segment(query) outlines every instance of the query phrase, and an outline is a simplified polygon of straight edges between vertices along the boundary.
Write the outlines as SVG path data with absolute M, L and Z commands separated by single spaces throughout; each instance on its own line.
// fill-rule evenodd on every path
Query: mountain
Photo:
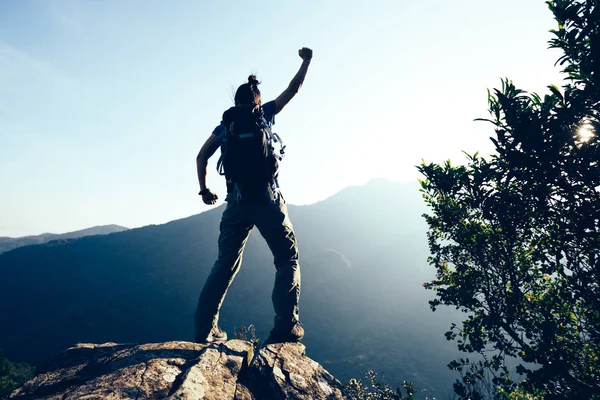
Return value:
M 7 237 L 0 237 L 0 254 L 14 249 L 20 247 L 30 245 L 47 243 L 53 240 L 67 239 L 71 239 L 94 235 L 101 235 L 124 231 L 128 229 L 128 228 L 117 225 L 106 225 L 102 226 L 97 226 L 77 231 L 60 234 L 45 233 L 40 235 L 28 236 L 15 238 Z
M 414 381 L 416 386 L 439 398 L 450 392 L 455 375 L 445 365 L 458 355 L 454 344 L 446 341 L 443 334 L 452 322 L 462 317 L 456 311 L 444 309 L 431 313 L 427 302 L 434 295 L 422 288 L 422 283 L 433 278 L 433 268 L 427 265 L 428 252 L 425 223 L 421 215 L 425 210 L 417 185 L 375 180 L 364 186 L 348 188 L 326 200 L 307 206 L 288 206 L 299 242 L 302 274 L 301 316 L 306 332 L 304 341 L 308 354 L 344 382 L 351 377 L 362 377 L 370 367 L 384 375 L 387 382 L 399 387 L 403 380 Z M 162 225 L 154 225 L 102 236 L 91 236 L 19 248 L 0 255 L 0 346 L 11 359 L 37 364 L 79 342 L 101 343 L 106 342 L 143 343 L 192 339 L 192 320 L 198 295 L 216 256 L 220 216 L 223 210 L 221 206 L 209 211 Z M 230 288 L 221 312 L 220 325 L 231 334 L 236 326 L 255 324 L 258 337 L 265 338 L 272 325 L 273 314 L 270 296 L 274 278 L 271 252 L 257 230 L 248 241 L 241 270 Z

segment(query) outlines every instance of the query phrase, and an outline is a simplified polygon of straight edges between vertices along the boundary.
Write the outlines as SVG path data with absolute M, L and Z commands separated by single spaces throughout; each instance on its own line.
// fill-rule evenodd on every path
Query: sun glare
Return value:
M 585 123 L 579 128 L 577 132 L 577 136 L 580 142 L 584 143 L 589 141 L 590 140 L 595 136 L 595 132 L 594 129 L 591 124 L 587 123 Z

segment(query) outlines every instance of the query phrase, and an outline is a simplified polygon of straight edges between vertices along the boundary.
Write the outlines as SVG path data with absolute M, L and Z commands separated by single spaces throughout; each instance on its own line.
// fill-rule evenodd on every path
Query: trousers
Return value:
M 275 281 L 271 296 L 275 314 L 274 321 L 274 329 L 287 330 L 299 321 L 299 304 L 301 280 L 297 242 L 293 227 L 288 215 L 287 204 L 278 189 L 273 197 L 261 196 L 245 199 L 236 199 L 232 196 L 228 196 L 227 205 L 222 215 L 218 243 L 218 257 L 201 291 L 195 315 L 195 325 L 196 339 L 201 341 L 212 329 L 217 327 L 220 309 L 228 289 L 239 270 L 242 263 L 243 251 L 252 229 L 256 226 L 268 245 L 273 255 L 275 268 Z

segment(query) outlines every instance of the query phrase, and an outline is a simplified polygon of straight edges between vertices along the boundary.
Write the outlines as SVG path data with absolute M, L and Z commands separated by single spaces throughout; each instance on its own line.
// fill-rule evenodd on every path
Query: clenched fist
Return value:
M 218 197 L 217 195 L 213 193 L 208 189 L 206 189 L 201 195 L 204 203 L 208 205 L 212 205 L 216 204 Z
M 313 52 L 311 49 L 304 47 L 303 48 L 299 50 L 299 56 L 304 60 L 311 60 L 312 58 Z

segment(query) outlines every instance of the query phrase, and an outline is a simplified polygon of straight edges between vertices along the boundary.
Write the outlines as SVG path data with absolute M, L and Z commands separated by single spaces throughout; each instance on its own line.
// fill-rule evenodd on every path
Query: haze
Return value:
M 277 118 L 276 130 L 288 145 L 288 158 L 283 162 L 281 184 L 288 203 L 307 204 L 326 198 L 346 186 L 362 184 L 377 176 L 404 181 L 417 180 L 416 164 L 425 161 L 462 160 L 461 150 L 490 152 L 492 126 L 472 119 L 486 116 L 486 90 L 499 85 L 501 76 L 513 79 L 519 87 L 544 93 L 548 84 L 561 82 L 554 64 L 559 54 L 547 50 L 548 30 L 556 26 L 543 1 L 498 0 L 424 1 L 329 1 L 277 2 L 47 1 L 0 1 L 0 236 L 17 236 L 47 232 L 59 233 L 110 223 L 133 227 L 170 221 L 206 210 L 198 195 L 194 156 L 232 101 L 232 92 L 251 73 L 257 73 L 265 102 L 277 96 L 286 86 L 301 63 L 296 51 L 303 46 L 314 48 L 314 58 L 302 91 Z M 224 199 L 224 185 L 211 160 L 208 183 Z

